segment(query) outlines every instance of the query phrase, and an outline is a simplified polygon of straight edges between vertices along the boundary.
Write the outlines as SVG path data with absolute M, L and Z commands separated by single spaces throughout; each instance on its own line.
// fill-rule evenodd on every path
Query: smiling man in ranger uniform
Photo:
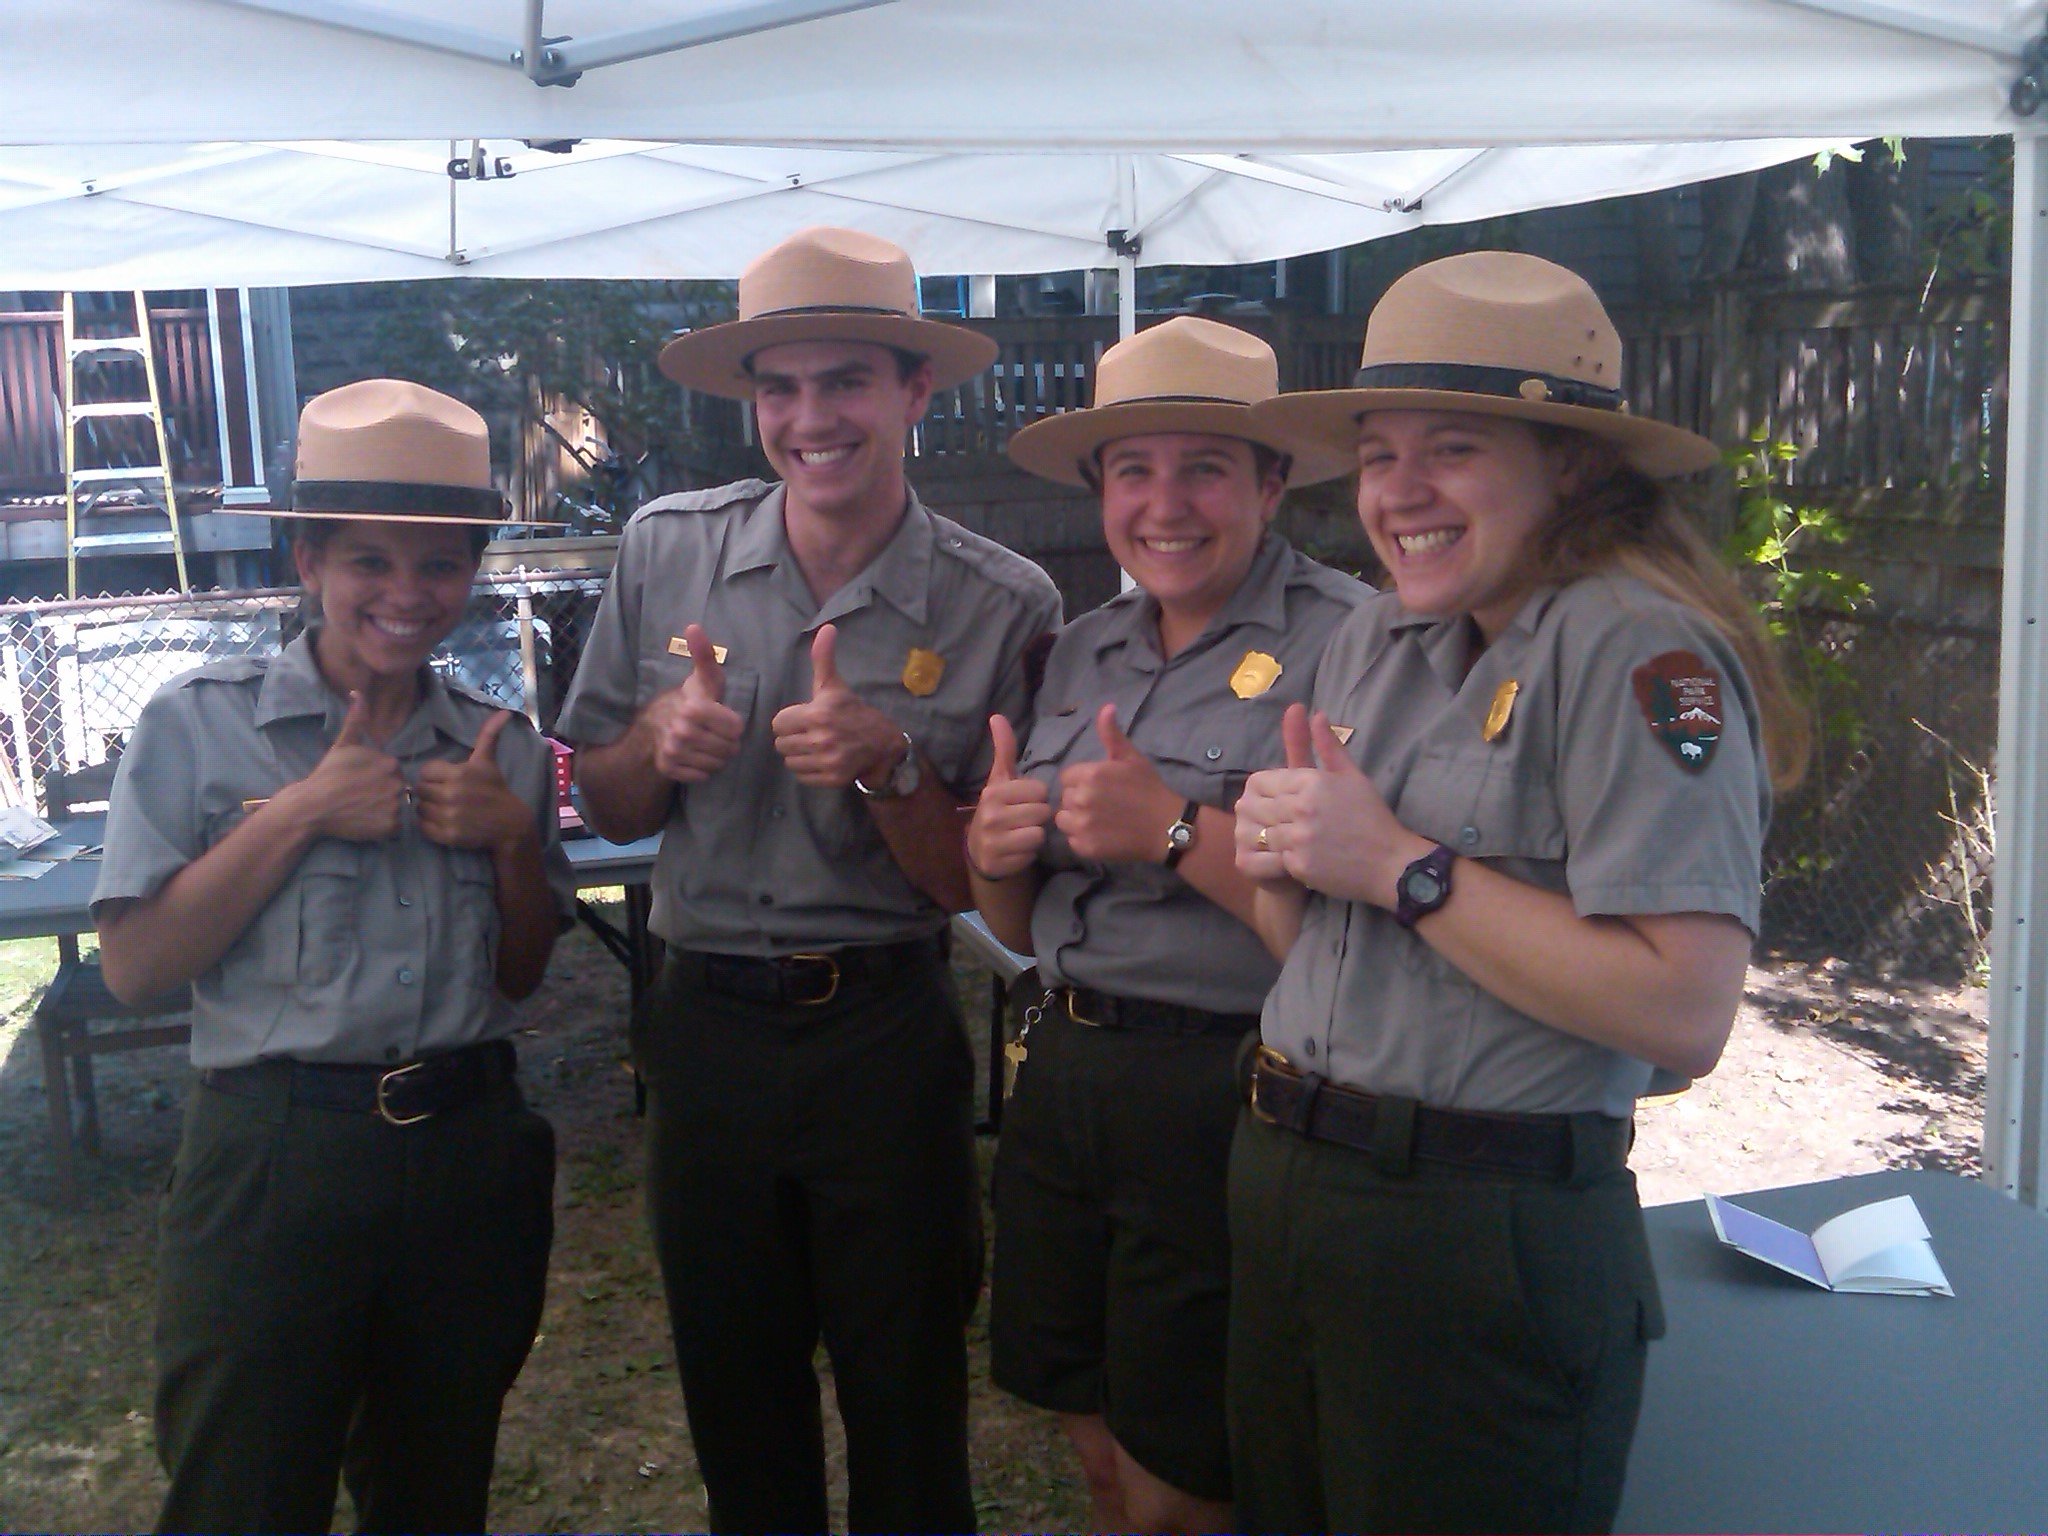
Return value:
M 926 510 L 904 479 L 905 438 L 939 390 L 985 371 L 997 349 L 981 335 L 921 318 L 912 263 L 895 245 L 850 230 L 810 229 L 765 252 L 740 278 L 738 320 L 680 337 L 662 351 L 662 371 L 688 388 L 754 401 L 762 447 L 781 484 L 751 480 L 652 501 L 631 520 L 558 730 L 579 745 L 578 777 L 596 829 L 617 840 L 662 833 L 650 926 L 669 945 L 665 966 L 633 1026 L 634 1059 L 649 1089 L 648 1206 L 664 1276 L 688 1418 L 717 1530 L 820 1531 L 828 1522 L 815 1345 L 826 1343 L 847 1435 L 851 1530 L 974 1530 L 966 1448 L 965 1322 L 979 1289 L 982 1247 L 972 1139 L 971 1058 L 945 967 L 946 912 L 968 905 L 959 808 L 989 772 L 991 713 L 1021 719 L 1028 707 L 1027 656 L 1060 623 L 1059 595 L 1036 565 Z

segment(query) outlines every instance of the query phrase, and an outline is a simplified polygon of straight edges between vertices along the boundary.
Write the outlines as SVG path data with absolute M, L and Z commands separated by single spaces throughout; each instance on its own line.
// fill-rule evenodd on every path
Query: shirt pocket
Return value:
M 957 789 L 967 786 L 988 728 L 986 711 L 966 716 L 928 701 L 914 700 L 883 710 L 895 720 L 948 787 Z
M 1181 741 L 1149 753 L 1168 786 L 1184 796 L 1224 810 L 1233 808 L 1252 772 L 1283 765 L 1286 757 L 1280 726 L 1286 700 L 1275 698 L 1244 701 L 1220 700 L 1207 710 L 1181 717 Z
M 663 652 L 653 657 L 640 670 L 635 701 L 635 712 L 642 710 L 657 696 L 680 687 L 693 674 L 695 662 L 690 658 Z M 723 669 L 724 681 L 723 703 L 746 721 L 759 687 L 759 673 L 728 664 Z
M 1566 828 L 1553 780 L 1487 751 L 1424 754 L 1407 775 L 1396 816 L 1404 826 L 1466 857 L 1522 861 L 1523 865 L 1562 864 L 1567 848 Z
M 1019 749 L 1019 773 L 1034 776 L 1056 789 L 1059 768 L 1076 759 L 1075 748 L 1084 733 L 1092 729 L 1094 714 L 1077 709 L 1068 713 L 1039 716 Z M 1099 760 L 1099 751 L 1087 753 L 1081 760 Z
M 502 926 L 496 896 L 496 872 L 489 854 L 474 850 L 456 849 L 446 851 L 450 897 L 449 933 L 456 950 L 449 969 L 457 978 L 469 981 L 488 996 L 495 986 Z
M 294 975 L 278 978 L 312 988 L 330 986 L 348 972 L 360 948 L 361 907 L 359 897 L 365 849 L 354 843 L 330 839 L 316 842 L 301 861 L 293 884 L 296 912 L 296 943 L 292 948 Z

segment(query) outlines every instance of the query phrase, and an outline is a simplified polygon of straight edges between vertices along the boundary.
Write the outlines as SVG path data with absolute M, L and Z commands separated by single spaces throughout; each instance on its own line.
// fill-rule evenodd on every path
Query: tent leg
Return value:
M 2048 439 L 2031 428 L 2048 410 L 2048 140 L 2039 129 L 2023 129 L 2015 135 L 2008 432 L 1998 741 L 1995 762 L 1995 898 L 1984 1151 L 1987 1178 L 2006 1193 L 2041 1210 L 2048 1195 L 2042 1180 L 2048 1068 L 2048 915 L 2037 920 L 2037 862 L 2048 827 Z

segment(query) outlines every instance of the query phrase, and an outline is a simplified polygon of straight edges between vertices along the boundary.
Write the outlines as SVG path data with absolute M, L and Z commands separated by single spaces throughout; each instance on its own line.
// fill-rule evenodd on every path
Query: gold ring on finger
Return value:
M 1255 846 L 1259 852 L 1272 852 L 1268 835 L 1269 828 L 1261 827 L 1255 840 Z

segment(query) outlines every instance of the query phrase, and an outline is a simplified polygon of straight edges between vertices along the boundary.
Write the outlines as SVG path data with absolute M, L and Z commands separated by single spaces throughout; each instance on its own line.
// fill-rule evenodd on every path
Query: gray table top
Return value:
M 56 865 L 48 874 L 33 880 L 0 880 L 0 940 L 90 932 L 89 902 L 99 869 L 98 860 L 87 858 Z M 592 837 L 566 840 L 564 844 L 581 889 L 646 882 L 660 839 L 648 838 L 622 845 Z M 57 824 L 64 840 L 95 845 L 100 839 L 104 817 L 92 815 Z
M 1734 1197 L 1762 1214 L 1808 1230 L 1846 1209 L 1904 1193 L 1914 1196 L 1957 1295 L 1951 1299 L 1829 1294 L 1720 1245 L 1700 1201 L 1656 1208 L 1645 1213 L 1668 1318 L 1668 1337 L 1651 1347 L 1643 1411 L 1616 1530 L 1649 1532 L 2041 1529 L 2048 1524 L 2048 1220 L 1974 1180 L 1936 1172 L 1898 1170 Z

